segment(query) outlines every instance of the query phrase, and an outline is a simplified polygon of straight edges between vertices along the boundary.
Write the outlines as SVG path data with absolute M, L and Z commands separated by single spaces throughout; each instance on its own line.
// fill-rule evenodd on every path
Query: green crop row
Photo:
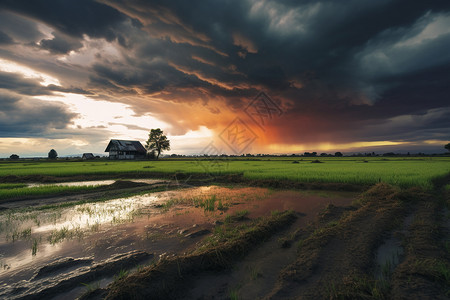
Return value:
M 15 175 L 19 176 L 32 175 L 64 176 L 87 175 L 116 175 L 129 173 L 140 174 L 152 173 L 171 174 L 177 173 L 194 174 L 208 173 L 213 174 L 242 174 L 245 178 L 256 179 L 292 180 L 302 182 L 327 182 L 357 184 L 373 184 L 381 181 L 402 187 L 417 186 L 428 188 L 432 187 L 432 180 L 450 173 L 450 158 L 443 157 L 418 159 L 393 159 L 377 158 L 365 159 L 361 158 L 353 160 L 329 157 L 299 160 L 292 159 L 280 160 L 209 160 L 203 159 L 179 160 L 141 161 L 114 161 L 80 162 L 40 162 L 31 164 L 9 163 L 0 163 L 0 176 Z M 321 163 L 312 163 L 314 159 L 319 159 Z

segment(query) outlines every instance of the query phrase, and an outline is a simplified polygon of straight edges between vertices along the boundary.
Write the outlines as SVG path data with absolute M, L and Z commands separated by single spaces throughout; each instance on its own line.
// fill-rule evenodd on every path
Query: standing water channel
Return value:
M 295 191 L 290 190 L 276 191 L 263 188 L 243 187 L 228 188 L 215 186 L 205 186 L 154 193 L 60 208 L 41 210 L 5 210 L 0 215 L 0 298 L 20 298 L 31 294 L 51 297 L 76 298 L 86 290 L 85 285 L 94 284 L 101 287 L 111 282 L 118 269 L 113 267 L 104 268 L 104 266 L 117 266 L 130 269 L 148 264 L 164 255 L 181 254 L 192 249 L 205 236 L 212 232 L 215 226 L 234 213 L 246 211 L 249 218 L 269 215 L 273 211 L 293 210 L 302 213 L 302 220 L 306 223 L 311 220 L 329 203 L 339 206 L 349 205 L 356 195 L 349 192 Z M 63 284 L 69 278 L 76 278 L 75 285 Z M 45 287 L 55 287 L 51 293 L 46 294 Z M 95 276 L 86 276 L 95 269 Z

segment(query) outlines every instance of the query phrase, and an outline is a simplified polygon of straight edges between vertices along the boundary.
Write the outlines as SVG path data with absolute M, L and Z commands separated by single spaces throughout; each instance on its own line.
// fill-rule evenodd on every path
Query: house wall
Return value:
M 139 158 L 144 158 L 145 156 L 138 153 L 137 154 L 132 152 L 114 151 L 110 151 L 109 154 L 109 159 L 126 160 L 131 160 Z

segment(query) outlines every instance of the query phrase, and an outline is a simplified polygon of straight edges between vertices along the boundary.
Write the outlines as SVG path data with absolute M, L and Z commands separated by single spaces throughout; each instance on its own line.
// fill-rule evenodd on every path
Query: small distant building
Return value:
M 105 151 L 105 152 L 109 152 L 109 159 L 121 159 L 125 160 L 130 159 L 130 160 L 135 159 L 142 159 L 146 157 L 146 150 L 139 141 L 119 140 L 115 140 L 111 139 L 109 143 Z
M 84 160 L 91 160 L 95 159 L 95 158 L 93 154 L 94 153 L 83 153 L 82 158 Z

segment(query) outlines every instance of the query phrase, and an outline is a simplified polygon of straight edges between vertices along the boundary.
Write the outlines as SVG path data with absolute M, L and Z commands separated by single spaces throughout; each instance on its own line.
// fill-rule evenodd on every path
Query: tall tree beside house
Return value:
M 51 149 L 48 154 L 48 158 L 51 159 L 56 159 L 58 155 L 56 151 L 53 149 Z
M 447 144 L 443 147 L 449 151 L 450 151 L 450 143 Z
M 170 150 L 170 142 L 167 138 L 163 133 L 163 131 L 159 128 L 155 129 L 151 129 L 148 140 L 147 140 L 145 148 L 150 152 L 150 151 L 155 150 L 156 152 L 156 159 L 158 159 L 160 155 L 163 150 Z

